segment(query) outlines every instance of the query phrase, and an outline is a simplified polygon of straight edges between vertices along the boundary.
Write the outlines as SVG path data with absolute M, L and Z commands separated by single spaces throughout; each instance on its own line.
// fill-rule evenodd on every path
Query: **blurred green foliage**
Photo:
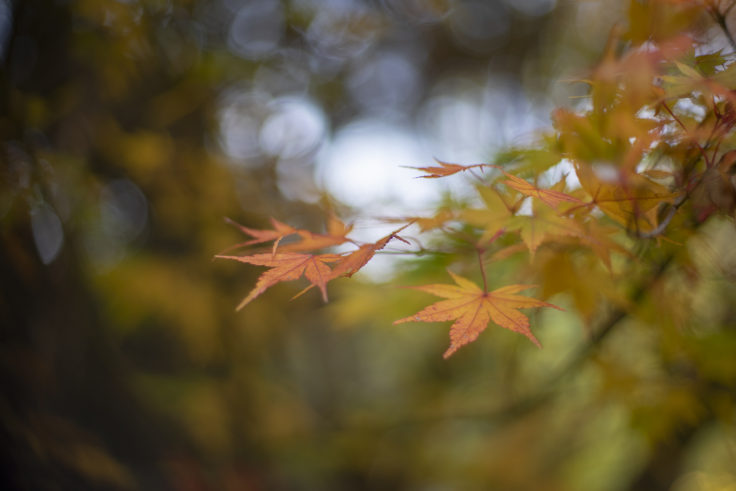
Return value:
M 289 303 L 300 285 L 279 285 L 236 315 L 233 310 L 259 272 L 211 260 L 213 255 L 242 239 L 223 217 L 262 229 L 270 216 L 317 231 L 325 220 L 320 198 L 348 218 L 355 210 L 329 199 L 314 173 L 320 153 L 339 129 L 364 115 L 423 126 L 439 102 L 502 77 L 541 107 L 567 102 L 580 88 L 552 81 L 575 74 L 600 56 L 610 25 L 627 11 L 624 2 L 432 0 L 323 0 L 0 0 L 0 272 L 0 423 L 2 488 L 27 490 L 106 489 L 236 490 L 479 489 L 589 490 L 648 489 L 733 489 L 735 360 L 733 227 L 713 222 L 691 265 L 672 292 L 665 304 L 642 312 L 658 312 L 676 330 L 680 296 L 694 303 L 700 328 L 677 336 L 645 329 L 646 319 L 629 319 L 594 353 L 534 404 L 549 374 L 567 363 L 587 340 L 578 312 L 587 313 L 581 296 L 559 299 L 569 311 L 534 314 L 543 352 L 516 336 L 484 336 L 448 362 L 441 359 L 447 336 L 445 327 L 390 324 L 426 300 L 401 289 L 351 280 L 330 285 L 330 305 L 311 294 Z M 437 281 L 449 260 L 436 254 L 397 270 L 393 285 Z M 499 285 L 528 265 L 514 256 L 488 270 Z M 693 363 L 704 377 L 698 379 L 687 372 Z

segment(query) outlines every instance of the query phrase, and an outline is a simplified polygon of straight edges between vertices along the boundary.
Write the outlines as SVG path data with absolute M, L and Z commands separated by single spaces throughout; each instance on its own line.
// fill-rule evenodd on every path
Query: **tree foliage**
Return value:
M 444 356 L 475 340 L 489 321 L 520 333 L 540 345 L 528 327 L 528 318 L 512 309 L 553 305 L 512 294 L 530 285 L 505 285 L 489 293 L 484 264 L 519 253 L 523 243 L 531 265 L 523 276 L 535 278 L 547 292 L 569 295 L 590 314 L 622 298 L 627 315 L 639 307 L 642 273 L 648 283 L 656 270 L 656 282 L 663 283 L 689 263 L 685 243 L 697 235 L 704 224 L 724 216 L 733 218 L 736 201 L 736 152 L 731 131 L 736 121 L 735 102 L 736 62 L 705 33 L 699 19 L 709 14 L 723 30 L 723 35 L 732 43 L 731 33 L 722 21 L 732 6 L 716 2 L 658 1 L 645 4 L 631 2 L 627 30 L 614 27 L 600 63 L 580 82 L 589 87 L 585 98 L 574 107 L 556 109 L 553 113 L 554 132 L 540 137 L 538 146 L 511 150 L 502 165 L 485 163 L 465 165 L 438 161 L 438 165 L 418 167 L 422 178 L 445 178 L 462 173 L 474 173 L 477 191 L 484 200 L 480 207 L 444 208 L 433 217 L 423 217 L 422 232 L 441 231 L 447 239 L 437 245 L 460 244 L 449 250 L 458 264 L 468 263 L 463 250 L 475 250 L 484 288 L 450 272 L 458 285 L 427 285 L 414 288 L 449 299 L 396 322 L 457 320 L 449 333 L 453 343 Z M 393 238 L 403 240 L 397 232 L 414 224 L 416 218 L 374 244 L 361 245 L 358 251 L 314 256 L 275 254 L 281 239 L 289 234 L 309 235 L 274 221 L 274 232 L 242 230 L 255 238 L 242 246 L 273 239 L 273 255 L 217 256 L 270 267 L 238 309 L 277 282 L 297 279 L 304 270 L 312 286 L 319 286 L 326 301 L 326 282 L 360 269 Z M 585 288 L 603 293 L 590 304 L 589 295 L 574 285 L 560 285 L 559 274 L 583 279 L 589 273 Z M 314 250 L 350 240 L 342 233 L 336 241 L 323 243 L 304 240 L 286 247 Z M 613 323 L 604 321 L 604 329 L 588 326 L 594 336 L 611 329 Z M 656 19 L 656 30 L 645 28 Z M 561 263 L 565 257 L 565 268 L 548 265 Z

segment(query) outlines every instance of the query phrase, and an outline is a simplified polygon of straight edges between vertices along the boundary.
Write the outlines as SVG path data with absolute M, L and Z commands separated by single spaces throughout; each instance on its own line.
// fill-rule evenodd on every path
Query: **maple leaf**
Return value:
M 356 250 L 345 256 L 343 256 L 335 266 L 332 272 L 332 278 L 336 278 L 342 276 L 350 277 L 363 267 L 375 254 L 378 251 L 384 248 L 390 240 L 395 238 L 407 242 L 396 234 L 401 231 L 413 223 L 413 221 L 408 223 L 375 242 L 362 245 Z
M 252 245 L 273 241 L 272 254 L 276 253 L 283 238 L 293 235 L 298 235 L 301 240 L 281 246 L 280 250 L 287 252 L 301 252 L 315 250 L 342 244 L 351 240 L 346 236 L 353 228 L 345 224 L 332 214 L 328 219 L 327 234 L 319 234 L 306 230 L 294 228 L 271 217 L 272 229 L 254 229 L 243 226 L 232 220 L 226 218 L 226 220 L 254 239 L 236 244 L 224 250 L 223 253 L 235 249 Z
M 249 256 L 233 256 L 217 255 L 216 258 L 227 259 L 260 266 L 266 266 L 271 268 L 259 277 L 254 288 L 241 302 L 235 310 L 239 310 L 272 286 L 280 282 L 297 280 L 303 275 L 311 282 L 312 286 L 316 286 L 320 289 L 324 301 L 327 301 L 326 283 L 333 278 L 331 268 L 326 264 L 340 260 L 340 255 L 331 254 L 315 255 L 291 253 L 278 253 L 276 254 L 257 254 Z
M 437 178 L 449 176 L 454 174 L 474 168 L 479 168 L 486 167 L 487 164 L 464 165 L 445 162 L 435 159 L 441 166 L 415 167 L 407 167 L 413 169 L 420 170 L 428 174 L 427 175 L 417 176 L 421 178 Z
M 604 264 L 609 271 L 613 270 L 610 257 L 611 251 L 615 251 L 625 255 L 632 255 L 617 242 L 611 238 L 611 235 L 616 233 L 617 229 L 613 227 L 603 225 L 598 220 L 591 220 L 585 224 L 585 232 L 580 236 L 580 240 L 590 246 L 592 250 Z
M 500 230 L 504 229 L 507 225 L 509 220 L 516 211 L 520 202 L 518 202 L 510 206 L 506 201 L 509 197 L 505 197 L 495 188 L 482 186 L 477 189 L 486 206 L 484 209 L 468 209 L 462 211 L 461 216 L 467 223 L 485 229 L 478 243 L 487 243 L 498 234 Z
M 433 217 L 418 217 L 414 219 L 416 223 L 419 227 L 421 232 L 423 232 L 437 228 L 442 228 L 446 223 L 454 218 L 454 214 L 452 210 L 448 209 L 440 209 Z
M 382 220 L 387 223 L 402 223 L 411 222 L 417 225 L 422 233 L 433 229 L 442 228 L 448 222 L 455 219 L 455 213 L 450 208 L 442 207 L 433 216 L 419 216 L 391 217 L 383 218 Z
M 417 321 L 430 322 L 455 320 L 450 330 L 451 345 L 442 356 L 447 358 L 464 345 L 474 342 L 491 320 L 497 325 L 524 335 L 541 349 L 541 345 L 529 328 L 529 319 L 517 309 L 523 308 L 542 307 L 550 307 L 561 310 L 558 306 L 535 299 L 514 294 L 520 291 L 534 287 L 534 285 L 509 285 L 487 293 L 471 281 L 449 272 L 457 285 L 431 284 L 412 288 L 448 299 L 434 303 L 414 315 L 395 321 L 394 324 Z
M 592 198 L 591 205 L 595 205 L 608 216 L 623 226 L 640 231 L 649 231 L 657 227 L 657 207 L 660 203 L 672 201 L 679 194 L 668 191 L 665 187 L 658 184 L 637 173 L 627 172 L 621 175 L 618 179 L 611 181 L 599 178 L 590 166 L 575 162 L 576 174 L 583 188 Z
M 551 207 L 556 208 L 562 202 L 580 202 L 580 200 L 563 192 L 538 188 L 527 181 L 510 174 L 504 171 L 502 171 L 508 179 L 503 183 L 525 195 L 539 199 Z
M 538 247 L 543 243 L 551 241 L 558 237 L 571 236 L 578 236 L 582 234 L 582 230 L 575 220 L 560 216 L 549 208 L 533 203 L 533 215 L 520 215 L 512 217 L 508 222 L 508 231 L 518 230 L 523 241 L 533 257 Z
M 314 250 L 338 245 L 352 241 L 346 235 L 352 231 L 352 225 L 348 226 L 333 215 L 328 218 L 327 230 L 327 234 L 319 234 L 313 233 L 307 230 L 297 230 L 296 233 L 301 237 L 300 241 L 282 246 L 280 250 L 292 252 Z
M 254 229 L 243 226 L 226 217 L 227 222 L 235 226 L 244 233 L 254 238 L 248 241 L 236 244 L 225 249 L 222 253 L 235 249 L 251 245 L 273 241 L 272 253 L 275 254 L 279 243 L 283 238 L 298 232 L 298 230 L 273 218 L 270 218 L 273 228 L 272 230 L 264 229 Z
M 321 257 L 330 256 L 330 262 L 337 261 L 337 263 L 330 273 L 326 281 L 332 280 L 342 276 L 350 277 L 362 268 L 374 256 L 376 252 L 384 248 L 390 240 L 396 238 L 408 243 L 408 242 L 396 234 L 410 225 L 415 221 L 411 221 L 395 231 L 380 239 L 376 242 L 362 245 L 356 250 L 346 255 L 322 255 Z M 319 286 L 319 283 L 311 282 L 313 283 L 292 297 L 297 298 L 305 293 L 315 286 Z M 323 289 L 323 297 L 326 298 L 326 294 Z

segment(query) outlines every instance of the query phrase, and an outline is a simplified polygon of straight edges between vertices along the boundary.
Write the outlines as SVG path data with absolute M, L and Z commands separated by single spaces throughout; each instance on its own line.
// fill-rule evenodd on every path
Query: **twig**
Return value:
M 669 107 L 666 102 L 663 101 L 661 104 L 664 108 L 678 124 L 682 127 L 686 134 L 690 133 L 687 128 L 677 116 L 673 112 Z M 711 162 L 702 146 L 695 140 L 694 142 L 704 159 L 707 167 L 711 167 Z
M 736 2 L 732 2 L 723 12 L 720 12 L 717 7 L 712 7 L 707 9 L 716 23 L 720 27 L 731 46 L 735 53 L 736 51 L 736 41 L 733 37 L 727 25 L 726 19 L 726 15 L 736 4 Z
M 734 6 L 736 6 L 736 1 L 732 1 L 730 5 L 722 12 L 722 15 L 725 17 Z
M 635 237 L 645 239 L 659 237 L 666 229 L 678 210 L 685 204 L 692 194 L 704 181 L 707 174 L 713 170 L 713 167 L 709 167 L 702 173 L 692 186 L 689 186 L 685 193 L 678 198 L 669 210 L 667 214 L 656 228 L 648 232 L 641 232 L 637 231 L 633 234 Z
M 638 238 L 646 239 L 660 236 L 666 229 L 680 207 L 685 203 L 689 196 L 689 194 L 685 194 L 672 205 L 667 214 L 661 221 L 657 227 L 648 232 L 641 232 L 637 230 L 633 235 Z

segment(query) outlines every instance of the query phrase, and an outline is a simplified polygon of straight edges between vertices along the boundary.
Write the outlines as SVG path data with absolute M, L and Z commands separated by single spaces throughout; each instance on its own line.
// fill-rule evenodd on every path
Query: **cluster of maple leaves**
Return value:
M 334 216 L 329 217 L 326 234 L 318 234 L 302 229 L 297 229 L 272 218 L 273 230 L 261 230 L 249 228 L 233 222 L 241 231 L 253 238 L 251 240 L 231 246 L 228 250 L 274 241 L 270 252 L 244 256 L 216 255 L 217 258 L 230 259 L 250 264 L 272 268 L 260 276 L 255 287 L 238 306 L 239 310 L 272 286 L 280 282 L 296 280 L 305 276 L 310 283 L 309 287 L 297 294 L 295 298 L 313 287 L 319 287 L 323 300 L 327 301 L 327 282 L 340 277 L 350 277 L 364 266 L 378 251 L 382 249 L 393 239 L 406 240 L 397 235 L 409 224 L 402 227 L 373 243 L 359 245 L 356 250 L 346 254 L 315 254 L 307 252 L 356 242 L 347 236 L 352 229 Z M 295 235 L 298 240 L 285 245 L 280 244 L 282 239 Z
M 434 217 L 408 218 L 405 224 L 374 243 L 360 244 L 348 237 L 352 229 L 334 216 L 329 218 L 326 234 L 317 234 L 272 220 L 273 229 L 259 230 L 237 225 L 251 240 L 235 245 L 239 248 L 273 242 L 270 252 L 239 256 L 221 255 L 217 257 L 270 268 L 258 278 L 255 288 L 240 302 L 239 310 L 274 284 L 306 277 L 310 285 L 296 296 L 316 286 L 327 301 L 327 282 L 356 273 L 393 239 L 405 241 L 399 234 L 414 223 L 423 231 L 433 229 L 445 230 L 448 223 L 459 223 L 477 231 L 473 245 L 477 252 L 484 287 L 450 272 L 455 284 L 434 284 L 412 287 L 444 299 L 394 323 L 454 321 L 450 329 L 451 343 L 444 356 L 475 340 L 490 322 L 524 335 L 539 347 L 539 342 L 529 328 L 529 319 L 519 309 L 558 306 L 517 293 L 534 285 L 515 284 L 488 291 L 482 255 L 493 249 L 497 259 L 526 249 L 531 259 L 542 245 L 583 248 L 592 254 L 613 274 L 612 253 L 633 256 L 626 244 L 636 241 L 666 241 L 670 225 L 687 226 L 705 221 L 714 214 L 733 214 L 736 204 L 736 155 L 732 132 L 736 119 L 736 63 L 719 49 L 708 50 L 708 44 L 680 31 L 658 37 L 638 35 L 632 19 L 624 53 L 620 56 L 621 33 L 615 30 L 602 61 L 584 82 L 590 87 L 587 103 L 576 110 L 558 109 L 553 114 L 554 132 L 540 139 L 538 147 L 516 150 L 503 166 L 492 164 L 463 165 L 438 161 L 438 165 L 416 168 L 424 173 L 423 178 L 443 178 L 463 172 L 473 174 L 483 182 L 476 187 L 484 205 L 480 208 L 442 209 Z M 563 162 L 573 171 L 578 183 L 569 189 L 564 175 L 556 182 L 546 184 L 543 174 Z M 676 2 L 686 15 L 714 9 L 715 2 Z M 357 248 L 347 253 L 314 253 L 320 250 L 349 243 Z M 501 247 L 497 238 L 510 235 L 519 239 Z M 292 242 L 281 244 L 289 236 Z
M 215 257 L 271 268 L 259 277 L 255 286 L 238 306 L 238 311 L 272 286 L 280 282 L 297 280 L 304 276 L 311 284 L 294 297 L 299 296 L 312 287 L 320 288 L 323 300 L 327 301 L 327 282 L 345 276 L 349 277 L 362 268 L 373 256 L 393 239 L 404 240 L 397 234 L 414 222 L 408 223 L 375 242 L 361 245 L 354 251 L 343 254 L 314 254 L 305 252 L 355 242 L 347 236 L 352 228 L 333 216 L 329 218 L 327 234 L 316 234 L 306 230 L 296 229 L 272 218 L 273 229 L 267 230 L 254 229 L 235 224 L 244 233 L 251 236 L 251 240 L 235 245 L 231 249 L 274 241 L 271 252 L 243 256 L 221 255 Z M 395 324 L 412 321 L 436 321 L 455 320 L 450 332 L 452 344 L 445 354 L 446 358 L 463 345 L 474 341 L 490 320 L 502 326 L 525 335 L 537 345 L 542 347 L 529 329 L 529 319 L 517 309 L 543 306 L 559 308 L 551 304 L 515 294 L 534 285 L 511 285 L 489 292 L 463 277 L 450 273 L 457 285 L 438 284 L 421 286 L 415 288 L 446 299 L 430 306 L 413 316 L 398 320 Z M 544 191 L 535 188 L 529 192 L 542 193 L 548 199 L 561 199 L 564 193 L 552 192 L 548 197 Z M 292 235 L 298 236 L 298 240 L 285 245 L 280 245 L 281 240 Z
M 411 218 L 406 224 L 375 242 L 359 245 L 348 236 L 352 228 L 334 216 L 330 216 L 326 234 L 319 234 L 294 228 L 272 218 L 272 229 L 260 230 L 234 224 L 252 239 L 235 245 L 231 249 L 273 242 L 270 252 L 243 256 L 221 255 L 215 257 L 271 268 L 259 277 L 255 286 L 236 308 L 242 308 L 270 287 L 280 282 L 296 280 L 304 276 L 311 284 L 297 296 L 314 287 L 320 288 L 323 299 L 327 301 L 327 283 L 336 278 L 353 275 L 393 239 L 407 241 L 398 234 L 417 220 Z M 554 189 L 542 189 L 491 164 L 463 165 L 439 162 L 439 166 L 418 168 L 426 173 L 423 178 L 439 178 L 478 168 L 497 168 L 507 179 L 501 183 L 517 195 L 513 204 L 506 201 L 507 197 L 495 187 L 489 188 L 492 192 L 486 195 L 488 207 L 484 210 L 465 210 L 465 218 L 472 222 L 474 217 L 480 217 L 476 222 L 486 229 L 477 244 L 489 244 L 503 233 L 517 231 L 532 254 L 544 242 L 552 237 L 573 236 L 586 241 L 599 252 L 604 262 L 610 264 L 609 250 L 613 248 L 623 249 L 605 235 L 602 228 L 583 228 L 575 221 L 555 212 L 560 204 L 583 205 L 582 201 L 574 196 Z M 451 345 L 443 356 L 448 357 L 462 346 L 475 340 L 491 321 L 500 326 L 524 335 L 538 346 L 542 347 L 529 328 L 529 319 L 519 309 L 537 307 L 560 308 L 550 303 L 516 294 L 535 286 L 516 284 L 502 287 L 489 292 L 485 285 L 482 289 L 472 281 L 449 272 L 456 284 L 437 284 L 418 286 L 413 288 L 447 299 L 431 305 L 414 315 L 397 320 L 396 324 L 413 321 L 429 322 L 454 320 L 450 333 Z M 341 245 L 347 243 L 356 244 L 357 250 L 342 254 L 313 254 L 315 250 Z M 515 215 L 526 196 L 541 202 L 533 215 Z M 453 219 L 451 215 L 444 214 L 442 218 L 435 217 L 433 223 L 436 228 Z M 282 246 L 282 239 L 292 236 L 298 239 Z M 598 204 L 590 201 L 587 205 Z

